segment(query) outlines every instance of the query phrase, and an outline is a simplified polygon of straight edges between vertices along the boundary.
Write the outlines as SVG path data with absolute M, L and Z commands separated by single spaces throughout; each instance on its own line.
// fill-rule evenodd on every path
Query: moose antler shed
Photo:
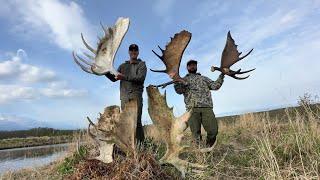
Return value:
M 88 54 L 84 52 L 83 54 L 90 60 L 86 60 L 80 56 L 73 52 L 73 58 L 77 65 L 79 65 L 82 70 L 88 73 L 98 75 L 105 75 L 112 81 L 116 81 L 115 78 L 119 73 L 117 71 L 114 67 L 114 59 L 124 37 L 128 30 L 130 22 L 129 18 L 125 18 L 119 17 L 116 23 L 113 27 L 106 28 L 101 24 L 102 28 L 104 32 L 104 36 L 101 38 L 99 38 L 97 49 L 92 48 L 85 40 L 82 34 L 81 35 L 82 40 L 84 44 L 87 48 L 93 55 Z
M 162 53 L 162 55 L 161 56 L 154 51 L 152 50 L 153 53 L 165 64 L 166 68 L 165 70 L 155 70 L 149 69 L 154 72 L 158 72 L 167 73 L 174 80 L 172 81 L 155 86 L 164 88 L 168 85 L 172 84 L 176 81 L 182 79 L 179 74 L 179 70 L 182 57 L 185 50 L 191 39 L 191 33 L 187 31 L 184 30 L 179 33 L 175 34 L 173 38 L 171 38 L 171 40 L 166 46 L 164 50 L 159 46 L 158 46 Z
M 238 52 L 237 47 L 234 40 L 231 35 L 230 30 L 227 35 L 227 39 L 226 44 L 222 53 L 221 59 L 221 63 L 220 67 L 211 66 L 211 70 L 213 73 L 216 69 L 217 70 L 235 79 L 241 80 L 245 79 L 249 77 L 249 75 L 245 77 L 239 77 L 235 76 L 238 74 L 242 74 L 250 72 L 254 70 L 255 70 L 255 68 L 250 70 L 245 71 L 241 71 L 241 69 L 240 69 L 236 71 L 231 70 L 230 67 L 239 61 L 243 59 L 249 55 L 254 50 L 252 49 L 245 55 L 241 57 L 239 56 L 243 53 L 242 52 Z
M 155 86 L 164 88 L 169 85 L 177 81 L 183 81 L 179 74 L 179 69 L 181 61 L 183 54 L 191 39 L 191 33 L 184 30 L 179 33 L 175 34 L 164 50 L 159 46 L 158 46 L 162 53 L 162 57 L 153 50 L 151 51 L 163 62 L 166 67 L 166 70 L 150 70 L 154 72 L 159 72 L 166 73 L 174 80 L 169 82 L 158 85 Z M 210 71 L 214 72 L 216 70 L 221 72 L 235 79 L 241 80 L 249 77 L 249 75 L 245 77 L 237 77 L 236 74 L 242 74 L 250 72 L 256 69 L 254 69 L 243 71 L 240 69 L 236 71 L 231 70 L 230 68 L 232 65 L 248 56 L 254 50 L 252 49 L 245 55 L 241 57 L 239 56 L 243 53 L 237 51 L 237 46 L 231 35 L 230 30 L 227 35 L 227 39 L 226 44 L 222 53 L 221 60 L 221 66 L 219 67 L 212 66 Z

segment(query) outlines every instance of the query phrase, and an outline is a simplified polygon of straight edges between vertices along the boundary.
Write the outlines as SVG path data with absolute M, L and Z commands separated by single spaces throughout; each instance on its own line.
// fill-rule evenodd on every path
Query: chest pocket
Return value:
M 131 77 L 137 75 L 138 71 L 138 64 L 126 64 L 122 69 L 122 73 L 127 76 Z
M 191 91 L 195 93 L 200 93 L 207 92 L 209 90 L 208 87 L 207 83 L 199 76 L 200 77 L 193 78 L 189 80 L 189 86 Z

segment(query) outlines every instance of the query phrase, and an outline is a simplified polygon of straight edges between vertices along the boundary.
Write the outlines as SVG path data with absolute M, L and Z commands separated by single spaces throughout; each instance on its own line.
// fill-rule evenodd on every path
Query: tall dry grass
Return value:
M 320 179 L 320 127 L 319 114 L 315 114 L 311 111 L 310 106 L 306 105 L 303 107 L 306 113 L 302 114 L 295 110 L 292 116 L 287 109 L 286 112 L 288 122 L 285 124 L 267 119 L 262 118 L 263 130 L 255 141 L 259 159 L 261 163 L 261 167 L 263 170 L 261 172 L 264 177 L 275 179 L 290 179 L 294 178 L 303 179 Z
M 320 179 L 320 105 L 312 105 L 309 103 L 304 103 L 298 108 L 289 108 L 275 115 L 267 112 L 263 113 L 250 113 L 239 116 L 235 121 L 230 122 L 221 120 L 219 123 L 219 132 L 216 146 L 212 152 L 206 153 L 182 153 L 180 157 L 189 161 L 209 166 L 204 172 L 193 173 L 190 168 L 185 179 Z M 127 177 L 134 179 L 139 179 L 138 174 L 143 173 L 147 174 L 149 179 L 157 179 L 149 175 L 155 172 L 160 172 L 164 173 L 162 177 L 168 176 L 166 179 L 174 178 L 179 179 L 179 172 L 173 167 L 169 165 L 165 166 L 160 166 L 153 160 L 158 160 L 165 153 L 165 145 L 147 141 L 145 145 L 138 150 L 143 155 L 136 159 L 123 159 L 114 164 L 113 167 L 97 164 L 97 162 L 79 161 L 80 163 L 75 165 L 73 172 L 77 172 L 83 175 L 88 175 L 85 167 L 99 168 L 103 170 L 112 170 L 114 177 L 125 177 L 120 175 L 125 169 Z M 90 142 L 85 133 L 75 135 L 75 142 Z M 186 132 L 185 143 L 190 143 L 191 139 L 190 132 Z M 74 142 L 73 151 L 77 151 L 78 147 L 83 144 Z M 135 164 L 146 168 L 137 172 Z M 70 174 L 56 176 L 61 178 L 68 177 L 75 177 Z M 57 174 L 57 168 L 52 168 L 49 173 Z M 91 171 L 98 174 L 101 172 L 91 169 Z M 39 177 L 49 178 L 51 176 L 38 176 Z M 146 157 L 150 160 L 140 159 Z M 22 177 L 28 177 L 25 173 Z
M 226 168 L 221 167 L 216 170 L 222 172 L 225 177 L 248 178 L 281 179 L 319 179 L 320 169 L 320 105 L 312 105 L 307 103 L 298 108 L 285 109 L 284 117 L 278 116 L 278 118 L 270 118 L 269 113 L 261 113 L 257 114 L 251 113 L 240 116 L 236 122 L 231 124 L 229 123 L 220 122 L 220 147 L 213 152 L 221 150 L 223 145 L 232 145 L 224 161 L 224 166 L 230 166 Z M 236 171 L 230 171 L 233 166 Z M 243 160 L 239 157 L 245 157 Z

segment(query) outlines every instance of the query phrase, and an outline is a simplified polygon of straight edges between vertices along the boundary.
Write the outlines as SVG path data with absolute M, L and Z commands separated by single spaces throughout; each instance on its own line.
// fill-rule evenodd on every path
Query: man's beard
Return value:
M 197 71 L 197 69 L 192 69 L 194 70 L 188 70 L 189 73 L 196 73 Z

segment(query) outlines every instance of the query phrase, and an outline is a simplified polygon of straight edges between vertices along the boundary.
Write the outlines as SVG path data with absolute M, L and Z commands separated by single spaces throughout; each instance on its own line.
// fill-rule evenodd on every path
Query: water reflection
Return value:
M 34 147 L 20 148 L 10 149 L 4 150 L 0 150 L 0 174 L 4 173 L 6 171 L 11 170 L 15 170 L 25 168 L 32 168 L 37 167 L 48 164 L 53 161 L 60 157 L 61 157 L 66 154 L 69 144 L 59 144 L 57 145 L 50 145 Z

